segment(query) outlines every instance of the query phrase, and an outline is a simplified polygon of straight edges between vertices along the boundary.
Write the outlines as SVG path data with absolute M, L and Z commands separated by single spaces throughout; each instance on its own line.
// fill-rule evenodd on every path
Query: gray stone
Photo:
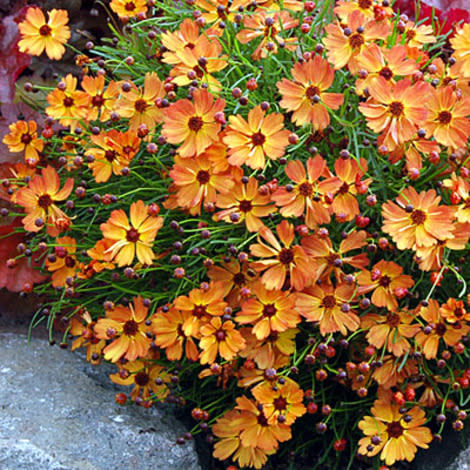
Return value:
M 25 336 L 12 333 L 0 333 L 0 470 L 127 470 L 131 469 L 200 470 L 198 459 L 192 442 L 182 446 L 175 445 L 176 439 L 186 431 L 170 412 L 160 409 L 144 409 L 134 405 L 124 406 L 117 405 L 114 400 L 116 391 L 110 386 L 104 387 L 104 381 L 96 380 L 89 372 L 90 367 L 78 355 L 50 346 L 45 339 L 32 338 L 29 345 Z

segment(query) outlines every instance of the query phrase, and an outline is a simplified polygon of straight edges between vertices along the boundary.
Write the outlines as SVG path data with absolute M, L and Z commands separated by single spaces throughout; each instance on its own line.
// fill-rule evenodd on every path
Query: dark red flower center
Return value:
M 63 105 L 66 107 L 72 107 L 74 104 L 74 99 L 70 97 L 65 97 L 63 101 Z
M 394 313 L 390 312 L 389 314 L 388 312 L 386 319 L 387 323 L 390 327 L 395 328 L 399 326 L 400 322 L 400 316 Z
M 282 397 L 277 397 L 273 402 L 275 409 L 281 411 L 286 409 L 287 407 L 287 401 L 286 399 Z
M 268 426 L 268 421 L 262 412 L 258 415 L 257 420 L 258 424 L 264 427 L 267 426 Z
M 65 258 L 65 264 L 68 268 L 72 268 L 76 265 L 76 261 L 74 257 L 69 255 L 68 254 Z
M 393 73 L 389 67 L 385 67 L 380 70 L 379 75 L 383 77 L 384 79 L 389 80 L 393 77 Z
M 361 47 L 364 43 L 364 38 L 362 34 L 358 33 L 353 33 L 349 38 L 349 43 L 352 48 L 357 48 Z
M 412 220 L 414 224 L 419 225 L 423 224 L 426 220 L 426 214 L 424 211 L 417 209 L 415 210 L 413 210 L 411 214 L 411 220 Z
M 275 305 L 273 304 L 268 304 L 264 306 L 263 311 L 263 315 L 268 317 L 272 317 L 273 316 L 277 313 L 277 309 Z
M 132 320 L 127 320 L 123 327 L 123 333 L 126 335 L 130 336 L 134 336 L 138 333 L 139 329 L 138 323 L 136 321 Z
M 196 305 L 193 310 L 193 315 L 199 318 L 200 318 L 207 313 L 206 309 L 206 305 Z
M 443 323 L 438 323 L 435 328 L 435 331 L 438 336 L 444 336 L 445 332 L 446 334 L 447 329 L 446 325 Z
M 28 134 L 22 134 L 21 138 L 21 142 L 26 145 L 30 143 L 32 141 L 32 137 L 31 135 L 27 133 Z
M 358 3 L 359 8 L 366 10 L 370 8 L 372 5 L 372 0 L 359 0 Z
M 306 90 L 306 96 L 310 99 L 311 99 L 316 96 L 320 96 L 321 92 L 320 88 L 316 86 L 310 85 Z
M 448 111 L 443 111 L 439 113 L 438 118 L 439 122 L 443 124 L 448 124 L 451 122 L 452 118 L 452 114 Z
M 345 194 L 349 192 L 349 184 L 345 182 L 344 182 L 341 187 L 340 187 L 338 192 L 341 194 Z
M 196 178 L 198 182 L 202 185 L 203 185 L 207 184 L 210 180 L 210 174 L 208 171 L 204 170 L 200 170 L 197 174 Z
M 391 114 L 395 117 L 399 117 L 403 114 L 404 110 L 404 106 L 401 102 L 395 101 L 389 104 L 389 110 Z
M 128 11 L 134 11 L 136 8 L 136 6 L 134 2 L 126 2 L 125 6 L 125 10 Z
M 134 375 L 134 381 L 137 385 L 142 386 L 142 387 L 147 385 L 149 383 L 150 379 L 149 375 L 144 371 L 141 371 Z
M 249 200 L 243 200 L 239 202 L 239 210 L 246 213 L 251 211 L 253 207 L 252 204 L 253 203 Z
M 132 242 L 130 243 L 135 243 L 139 240 L 140 236 L 138 230 L 132 227 L 127 232 L 126 237 L 127 241 Z
M 251 138 L 252 140 L 253 145 L 258 146 L 260 146 L 264 144 L 266 140 L 265 136 L 260 132 L 256 132 L 258 133 L 253 134 Z
M 42 194 L 44 195 L 39 196 L 38 201 L 38 205 L 42 208 L 47 210 L 53 203 L 52 199 L 51 199 L 50 195 L 46 194 Z
M 102 95 L 95 95 L 97 96 L 93 96 L 92 101 L 92 105 L 96 107 L 102 107 L 105 101 Z
M 245 276 L 243 273 L 239 272 L 233 276 L 233 283 L 239 286 L 243 285 L 246 281 Z
M 386 276 L 381 276 L 379 282 L 380 286 L 384 287 L 388 287 L 391 283 L 391 281 L 390 277 L 385 275 Z
M 217 340 L 217 341 L 221 341 L 225 340 L 226 336 L 225 332 L 222 330 L 218 330 L 215 335 Z
M 113 150 L 106 150 L 104 156 L 107 161 L 112 162 L 114 161 L 117 155 L 117 153 Z
M 330 265 L 336 266 L 336 262 L 341 259 L 339 255 L 335 253 L 330 253 L 326 258 L 327 263 Z
M 415 38 L 416 34 L 416 31 L 412 29 L 411 29 L 407 31 L 405 36 L 406 36 L 407 41 L 409 41 Z
M 40 35 L 45 37 L 51 35 L 52 30 L 49 25 L 45 24 L 44 25 L 40 27 L 39 31 Z
M 402 426 L 399 422 L 395 421 L 388 424 L 387 428 L 387 432 L 390 438 L 397 438 L 401 436 L 402 435 L 404 430 Z
M 294 256 L 292 250 L 287 248 L 283 248 L 279 253 L 278 258 L 281 263 L 287 265 L 292 263 L 294 259 Z
M 332 295 L 328 295 L 324 297 L 322 303 L 323 307 L 327 309 L 330 309 L 336 306 L 336 300 L 334 296 Z
M 148 104 L 144 99 L 139 99 L 135 101 L 134 106 L 135 110 L 140 113 L 146 112 L 145 111 L 149 105 Z
M 307 182 L 303 182 L 298 186 L 298 190 L 300 195 L 306 197 L 310 197 L 313 193 L 313 186 L 311 183 Z
M 193 131 L 197 132 L 202 128 L 204 123 L 202 118 L 198 116 L 192 116 L 189 120 L 188 125 L 189 129 Z

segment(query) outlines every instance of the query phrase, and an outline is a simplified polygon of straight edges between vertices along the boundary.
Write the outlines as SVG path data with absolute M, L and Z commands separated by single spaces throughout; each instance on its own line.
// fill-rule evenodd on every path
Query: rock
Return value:
M 12 333 L 0 333 L 0 348 L 2 360 L 0 366 L 0 469 L 5 470 L 125 470 L 133 469 L 200 470 L 198 459 L 192 442 L 182 446 L 175 445 L 176 439 L 186 431 L 168 409 L 144 409 L 134 405 L 120 406 L 114 402 L 115 391 L 112 386 L 105 387 L 88 372 L 91 367 L 76 354 L 50 346 L 45 339 L 32 338 L 29 345 L 25 336 Z

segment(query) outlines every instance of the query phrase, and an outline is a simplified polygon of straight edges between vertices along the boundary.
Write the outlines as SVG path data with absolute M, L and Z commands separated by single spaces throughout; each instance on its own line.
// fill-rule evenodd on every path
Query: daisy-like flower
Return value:
M 24 152 L 25 161 L 27 162 L 29 166 L 34 167 L 39 160 L 39 152 L 43 151 L 44 141 L 38 138 L 37 129 L 37 123 L 34 121 L 28 121 L 28 122 L 20 120 L 9 125 L 9 133 L 4 136 L 3 143 L 7 145 L 11 153 Z
M 231 165 L 238 166 L 245 164 L 253 169 L 259 169 L 264 168 L 266 156 L 272 160 L 280 159 L 285 153 L 285 149 L 289 143 L 288 137 L 291 131 L 284 129 L 284 116 L 279 113 L 273 113 L 266 116 L 265 111 L 262 110 L 260 106 L 257 106 L 249 111 L 247 122 L 241 115 L 231 115 L 229 118 L 229 126 L 227 127 L 223 141 L 229 147 L 229 156 L 228 160 Z
M 55 203 L 66 200 L 72 191 L 74 182 L 72 178 L 67 179 L 62 189 L 60 187 L 60 180 L 59 176 L 53 167 L 49 166 L 41 170 L 41 175 L 37 175 L 33 177 L 26 187 L 19 189 L 15 197 L 15 202 L 24 208 L 27 215 L 22 220 L 25 229 L 30 232 L 39 232 L 46 223 L 47 227 L 47 232 L 50 236 L 54 237 L 63 231 L 64 228 L 70 224 L 70 219 Z
M 462 74 L 466 77 L 470 77 L 470 24 L 464 23 L 456 32 L 450 39 L 450 43 L 454 51 L 454 56 L 461 65 L 461 70 Z
M 147 314 L 148 308 L 144 306 L 142 297 L 138 296 L 133 298 L 133 302 L 127 307 L 120 305 L 106 311 L 106 318 L 99 318 L 94 328 L 97 338 L 108 340 L 113 340 L 103 350 L 105 359 L 115 363 L 122 358 L 132 361 L 146 356 L 150 348 L 151 339 L 147 335 L 148 328 L 146 324 Z
M 276 85 L 282 97 L 280 106 L 289 111 L 293 111 L 291 119 L 296 125 L 301 126 L 310 122 L 316 131 L 324 130 L 330 122 L 329 110 L 336 110 L 343 104 L 344 98 L 344 94 L 326 92 L 332 85 L 334 78 L 334 71 L 326 60 L 317 54 L 311 59 L 305 62 L 295 64 L 291 71 L 294 81 L 284 78 Z
M 86 75 L 82 80 L 81 85 L 84 91 L 88 94 L 90 102 L 90 107 L 88 113 L 87 120 L 92 121 L 98 119 L 103 122 L 109 120 L 111 116 L 111 113 L 115 108 L 119 92 L 118 84 L 114 81 L 110 81 L 105 90 L 105 80 L 103 75 L 93 77 Z
M 452 172 L 451 178 L 443 180 L 443 186 L 451 191 L 451 200 L 456 206 L 455 218 L 462 224 L 470 223 L 470 183 L 465 179 Z
M 248 232 L 258 232 L 264 225 L 260 218 L 266 217 L 278 210 L 271 203 L 271 198 L 269 194 L 261 194 L 259 190 L 257 180 L 252 176 L 246 184 L 239 181 L 232 190 L 224 194 L 218 194 L 216 202 L 216 207 L 223 209 L 212 217 L 216 221 L 223 220 L 228 223 L 241 223 L 245 222 Z
M 94 365 L 96 365 L 100 363 L 102 356 L 102 351 L 106 345 L 106 340 L 97 338 L 94 329 L 96 322 L 92 320 L 91 316 L 88 311 L 85 311 L 79 315 L 72 317 L 70 324 L 70 329 L 69 331 L 71 335 L 76 337 L 72 343 L 72 351 L 82 347 L 86 347 L 86 359 Z
M 342 21 L 346 23 L 350 14 L 358 10 L 368 20 L 380 20 L 391 17 L 394 13 L 392 8 L 389 6 L 383 6 L 381 1 L 376 0 L 340 0 L 335 4 L 334 12 Z
M 390 261 L 381 260 L 372 267 L 371 271 L 363 270 L 356 278 L 359 286 L 358 290 L 358 294 L 364 294 L 373 291 L 371 300 L 374 305 L 378 307 L 386 307 L 391 311 L 397 310 L 398 306 L 397 297 L 401 297 L 407 293 L 407 289 L 413 286 L 414 282 L 411 276 L 402 274 L 403 268 L 399 265 Z
M 410 462 L 414 459 L 418 447 L 426 449 L 432 440 L 431 431 L 423 425 L 426 421 L 425 412 L 417 406 L 407 410 L 406 415 L 400 413 L 400 405 L 393 403 L 389 400 L 376 400 L 371 410 L 372 416 L 366 416 L 357 424 L 366 437 L 359 440 L 359 453 L 371 457 L 380 453 L 380 458 L 388 465 L 393 465 L 396 461 L 406 460 Z
M 161 123 L 163 119 L 163 109 L 156 106 L 156 101 L 164 98 L 166 94 L 163 84 L 156 73 L 152 72 L 146 74 L 143 89 L 139 88 L 135 84 L 131 83 L 131 89 L 122 96 L 117 103 L 116 112 L 121 116 L 129 119 L 129 130 L 136 131 L 144 123 L 152 133 L 157 124 Z
M 447 301 L 446 303 L 441 306 L 441 312 L 442 316 L 446 319 L 446 321 L 453 324 L 457 324 L 461 322 L 466 322 L 470 321 L 470 312 L 467 312 L 465 308 L 464 302 L 451 297 Z
M 161 33 L 162 46 L 167 50 L 163 54 L 163 62 L 174 65 L 180 64 L 180 59 L 175 53 L 186 48 L 194 49 L 199 41 L 205 36 L 203 35 L 199 36 L 199 26 L 195 21 L 187 17 L 180 25 L 178 29 L 174 31 L 166 31 Z
M 431 93 L 427 103 L 427 107 L 429 111 L 427 120 L 423 127 L 425 128 L 429 136 L 433 136 L 438 143 L 442 145 L 456 148 L 465 147 L 468 141 L 470 133 L 470 121 L 468 117 L 470 114 L 470 98 L 463 96 L 458 98 L 451 86 L 440 88 Z
M 202 153 L 213 143 L 218 142 L 218 137 L 221 127 L 219 115 L 223 115 L 223 111 L 225 106 L 225 100 L 217 98 L 214 103 L 214 98 L 206 89 L 196 89 L 193 94 L 193 101 L 186 99 L 180 100 L 170 106 L 165 112 L 163 127 L 161 132 L 168 142 L 172 144 L 180 144 L 178 148 L 178 154 L 183 158 L 191 157 Z
M 420 56 L 422 54 L 423 45 L 435 43 L 437 40 L 434 34 L 433 25 L 421 24 L 418 27 L 414 21 L 408 21 L 405 25 L 400 41 L 404 39 L 408 48 L 415 48 L 416 52 L 417 50 Z
M 274 332 L 278 333 L 297 326 L 301 319 L 295 308 L 295 298 L 287 292 L 275 290 L 268 290 L 259 282 L 251 287 L 254 297 L 244 301 L 241 305 L 241 310 L 236 317 L 236 321 L 241 324 L 253 324 L 253 332 L 259 340 L 265 339 Z
M 250 263 L 250 266 L 257 272 L 265 271 L 260 279 L 268 290 L 280 290 L 282 289 L 288 275 L 289 275 L 290 282 L 294 289 L 300 291 L 308 284 L 308 280 L 309 273 L 313 270 L 310 259 L 300 245 L 292 245 L 294 241 L 294 226 L 284 219 L 276 228 L 277 235 L 282 243 L 282 246 L 269 228 L 261 228 L 258 243 L 250 246 L 250 251 L 253 256 L 261 258 L 269 258 Z M 266 240 L 267 244 L 260 240 L 262 239 Z
M 383 143 L 389 150 L 393 150 L 416 135 L 418 128 L 426 121 L 428 114 L 426 103 L 430 96 L 430 87 L 425 81 L 420 81 L 414 84 L 408 79 L 402 79 L 392 85 L 383 77 L 379 75 L 374 86 L 369 91 L 371 96 L 366 102 L 359 105 L 359 110 L 366 116 L 367 124 L 373 131 L 378 133 L 383 132 L 384 136 Z
M 107 222 L 99 225 L 105 239 L 110 240 L 114 242 L 107 251 L 119 267 L 133 264 L 135 255 L 140 263 L 150 265 L 155 257 L 152 246 L 159 230 L 163 225 L 163 218 L 149 215 L 148 207 L 140 200 L 131 204 L 130 211 L 130 221 L 126 213 L 121 209 L 112 211 L 111 216 Z
M 195 6 L 202 12 L 202 16 L 207 24 L 211 24 L 212 26 L 216 26 L 221 22 L 234 22 L 234 16 L 240 13 L 240 6 L 242 9 L 249 6 L 250 0 L 195 0 Z
M 408 356 L 396 357 L 393 355 L 386 354 L 383 358 L 383 365 L 373 370 L 372 377 L 382 388 L 387 390 L 400 384 L 403 384 L 407 379 L 417 376 L 419 372 L 416 361 Z M 400 365 L 404 364 L 403 367 Z
M 45 51 L 47 55 L 50 59 L 57 60 L 61 59 L 65 52 L 65 45 L 71 36 L 70 30 L 67 25 L 69 20 L 67 11 L 54 9 L 47 13 L 49 17 L 47 23 L 41 8 L 34 7 L 27 10 L 25 18 L 18 26 L 21 36 L 18 46 L 20 51 L 36 56 L 40 56 Z
M 354 331 L 358 329 L 360 323 L 360 319 L 351 309 L 350 304 L 355 300 L 355 286 L 344 283 L 339 285 L 335 288 L 330 284 L 314 285 L 303 292 L 297 294 L 296 306 L 300 314 L 309 322 L 315 322 L 319 324 L 320 332 L 322 336 L 339 331 L 342 335 L 346 335 L 348 331 Z
M 382 206 L 382 214 L 384 218 L 383 231 L 390 235 L 400 250 L 409 249 L 414 249 L 418 246 L 428 247 L 436 244 L 439 239 L 453 239 L 453 227 L 452 223 L 454 210 L 450 207 L 438 205 L 441 199 L 434 190 L 422 191 L 419 195 L 413 187 L 408 187 L 403 190 L 395 203 L 389 200 Z
M 52 283 L 53 287 L 61 287 L 65 286 L 68 278 L 75 278 L 77 273 L 81 266 L 75 255 L 76 251 L 76 240 L 70 237 L 62 237 L 56 239 L 57 246 L 56 246 L 52 258 L 48 257 L 46 260 L 46 267 L 52 274 Z
M 135 17 L 138 15 L 144 15 L 147 11 L 147 0 L 112 0 L 110 4 L 111 10 L 115 13 L 122 19 L 126 19 Z

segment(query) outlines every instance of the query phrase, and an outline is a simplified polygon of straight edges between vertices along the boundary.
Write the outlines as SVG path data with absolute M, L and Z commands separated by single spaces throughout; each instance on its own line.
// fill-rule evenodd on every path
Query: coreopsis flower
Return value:
M 141 140 L 134 131 L 129 130 L 124 132 L 112 129 L 107 132 L 96 135 L 91 135 L 91 143 L 95 146 L 86 150 L 85 155 L 93 159 L 88 165 L 91 169 L 96 182 L 100 183 L 108 181 L 112 174 L 119 176 L 122 175 L 124 169 L 129 167 L 131 161 L 140 149 Z
M 220 120 L 217 115 L 222 114 L 225 106 L 225 100 L 217 98 L 214 103 L 214 98 L 206 89 L 196 89 L 193 94 L 193 101 L 186 99 L 179 100 L 166 109 L 164 119 L 164 123 L 161 132 L 168 142 L 172 144 L 180 144 L 177 151 L 179 155 L 183 158 L 191 157 L 202 153 L 213 143 L 218 142 L 218 135 L 221 128 Z
M 107 250 L 111 255 L 113 260 L 119 267 L 131 265 L 136 257 L 140 263 L 150 265 L 155 257 L 152 246 L 159 230 L 163 225 L 163 218 L 149 215 L 148 208 L 143 201 L 140 200 L 131 204 L 130 211 L 130 221 L 126 213 L 121 209 L 115 210 L 111 212 L 111 216 L 106 223 L 101 224 L 100 228 L 105 239 L 115 241 Z
M 360 319 L 352 310 L 350 305 L 354 300 L 356 295 L 355 290 L 355 286 L 344 283 L 339 285 L 335 288 L 330 284 L 314 285 L 310 287 L 303 292 L 297 294 L 296 306 L 300 314 L 309 322 L 314 322 L 318 324 L 322 336 L 339 331 L 342 335 L 346 335 L 348 331 L 354 331 L 358 329 L 360 324 Z
M 170 172 L 170 176 L 173 181 L 176 200 L 178 206 L 184 209 L 188 209 L 191 215 L 199 215 L 201 211 L 201 205 L 210 203 L 214 204 L 218 195 L 230 192 L 234 187 L 234 182 L 225 171 L 221 172 L 216 170 L 213 163 L 207 156 L 202 155 L 189 159 L 184 159 L 177 156 L 174 158 L 175 164 Z
M 212 26 L 216 26 L 220 24 L 220 22 L 234 22 L 235 15 L 240 13 L 240 7 L 243 9 L 249 5 L 250 1 L 251 0 L 195 0 L 195 7 L 202 12 L 202 16 L 207 24 L 211 24 Z
M 51 166 L 41 169 L 41 175 L 37 175 L 33 177 L 26 187 L 19 189 L 15 197 L 15 202 L 24 208 L 27 215 L 22 220 L 25 229 L 30 232 L 39 232 L 45 224 L 48 235 L 54 237 L 62 232 L 64 228 L 70 224 L 70 218 L 55 204 L 68 198 L 73 189 L 74 181 L 71 177 L 67 179 L 62 189 L 60 187 L 60 179 L 55 169 Z
M 452 324 L 456 324 L 462 322 L 466 322 L 470 321 L 470 312 L 467 312 L 463 301 L 452 297 L 447 300 L 447 302 L 441 306 L 441 314 L 444 319 L 448 322 Z
M 47 23 L 41 8 L 32 7 L 27 10 L 25 19 L 17 25 L 21 35 L 18 45 L 20 52 L 24 52 L 35 56 L 39 56 L 45 51 L 48 57 L 53 60 L 57 60 L 61 59 L 65 52 L 65 45 L 71 36 L 70 30 L 67 25 L 69 20 L 67 11 L 54 9 L 48 12 L 48 19 Z
M 82 80 L 81 85 L 84 91 L 89 95 L 90 105 L 88 112 L 87 119 L 91 121 L 98 119 L 103 122 L 108 121 L 115 107 L 119 93 L 119 89 L 118 84 L 114 81 L 110 81 L 105 89 L 105 80 L 103 75 L 99 75 L 96 77 L 85 75 Z
M 156 125 L 161 123 L 163 120 L 164 113 L 162 108 L 157 106 L 156 101 L 161 100 L 165 97 L 166 93 L 163 84 L 156 73 L 151 72 L 145 74 L 144 88 L 137 87 L 134 83 L 130 83 L 131 88 L 128 92 L 124 93 L 118 101 L 116 107 L 116 112 L 122 117 L 129 119 L 129 130 L 136 131 L 143 123 L 152 133 Z
M 406 460 L 410 462 L 414 459 L 418 447 L 426 449 L 432 440 L 431 430 L 422 425 L 427 421 L 424 411 L 417 406 L 407 410 L 406 416 L 400 412 L 400 405 L 384 400 L 376 400 L 371 410 L 372 416 L 366 416 L 359 422 L 358 426 L 366 436 L 359 441 L 359 453 L 371 457 L 380 453 L 380 458 L 388 465 L 393 465 L 396 461 Z
M 283 217 L 300 217 L 305 214 L 305 224 L 311 229 L 315 229 L 318 225 L 330 222 L 330 214 L 328 209 L 322 201 L 322 197 L 326 194 L 336 192 L 342 184 L 339 179 L 332 176 L 327 167 L 326 162 L 321 156 L 318 155 L 313 158 L 309 158 L 306 163 L 306 171 L 303 163 L 297 160 L 290 160 L 286 166 L 284 173 L 296 184 L 278 188 L 271 198 L 280 208 L 280 212 Z M 320 181 L 321 176 L 325 176 L 328 178 Z
M 405 383 L 409 378 L 418 376 L 418 368 L 416 360 L 410 358 L 408 354 L 401 357 L 395 357 L 394 355 L 386 354 L 383 358 L 383 365 L 373 370 L 372 377 L 380 387 L 387 390 L 398 385 Z
M 187 48 L 191 49 L 195 48 L 199 40 L 202 40 L 203 35 L 199 36 L 199 26 L 195 21 L 187 17 L 185 20 L 181 22 L 178 29 L 174 31 L 165 31 L 161 33 L 161 39 L 162 45 L 165 49 L 163 56 L 163 62 L 173 65 L 180 63 L 180 58 L 175 53 L 180 50 Z
M 468 53 L 470 49 L 470 24 L 464 23 L 456 32 L 450 39 L 450 43 L 454 51 L 454 56 L 461 65 L 461 71 L 464 77 L 470 78 L 470 57 Z
M 50 106 L 46 108 L 47 115 L 55 119 L 64 126 L 69 126 L 73 130 L 80 125 L 80 120 L 85 120 L 88 114 L 90 98 L 87 93 L 77 90 L 77 78 L 68 74 L 57 88 L 47 95 L 47 100 Z
M 223 220 L 228 223 L 245 223 L 246 227 L 249 232 L 258 232 L 264 225 L 261 218 L 276 212 L 277 208 L 272 205 L 269 193 L 263 195 L 259 190 L 257 180 L 252 176 L 246 184 L 239 181 L 231 191 L 222 194 L 218 194 L 216 200 L 216 207 L 224 210 L 214 214 L 213 219 L 216 221 Z M 226 185 L 227 179 L 224 180 Z
M 288 111 L 293 111 L 291 119 L 296 125 L 301 126 L 310 122 L 316 131 L 321 131 L 328 127 L 330 123 L 329 110 L 335 111 L 344 103 L 344 95 L 340 93 L 333 93 L 325 91 L 331 87 L 334 80 L 334 71 L 326 60 L 318 54 L 311 59 L 302 63 L 296 63 L 291 71 L 294 81 L 284 78 L 276 85 L 282 97 L 279 105 Z
M 82 271 L 78 273 L 78 277 L 84 279 L 88 279 L 92 277 L 96 274 L 106 269 L 111 270 L 115 268 L 115 264 L 111 262 L 112 257 L 108 250 L 115 242 L 111 240 L 101 239 L 91 248 L 87 250 L 87 255 L 92 259 L 87 265 L 82 266 Z
M 240 115 L 233 115 L 229 116 L 229 126 L 227 127 L 223 141 L 229 147 L 229 156 L 228 161 L 231 165 L 238 166 L 245 164 L 253 169 L 260 169 L 265 167 L 266 157 L 272 160 L 276 160 L 282 157 L 285 153 L 285 149 L 289 144 L 288 138 L 290 131 L 284 128 L 284 116 L 279 113 L 273 113 L 266 115 L 259 105 L 249 111 L 247 121 Z
M 453 211 L 451 207 L 438 205 L 441 199 L 434 190 L 423 191 L 418 194 L 412 186 L 403 190 L 395 203 L 389 200 L 382 207 L 382 214 L 384 218 L 383 231 L 390 235 L 400 250 L 409 249 L 414 249 L 418 246 L 428 247 L 436 244 L 439 239 L 453 239 Z
M 431 93 L 426 104 L 429 111 L 426 123 L 424 125 L 429 137 L 433 136 L 438 143 L 442 145 L 457 148 L 466 146 L 470 133 L 470 121 L 468 117 L 470 114 L 470 97 L 461 96 L 459 99 L 451 86 L 447 86 L 438 89 Z
M 326 47 L 328 60 L 333 64 L 335 69 L 340 69 L 347 65 L 351 73 L 357 73 L 360 69 L 355 57 L 376 40 L 380 40 L 389 36 L 390 27 L 388 21 L 383 21 L 379 22 L 366 18 L 360 10 L 354 10 L 347 18 L 347 27 L 343 29 L 339 22 L 328 24 L 325 29 L 327 34 L 323 41 Z
M 366 253 L 359 253 L 355 255 L 345 255 L 351 251 L 363 248 L 367 243 L 367 233 L 363 230 L 359 231 L 354 231 L 348 234 L 341 242 L 337 250 L 334 249 L 330 237 L 320 237 L 313 235 L 302 238 L 301 244 L 307 255 L 313 259 L 317 267 L 316 274 L 312 276 L 315 279 L 329 280 L 331 273 L 334 273 L 336 280 L 340 282 L 344 280 L 345 274 L 342 269 L 345 265 L 349 265 L 360 270 L 364 270 L 369 264 L 369 260 Z
M 359 286 L 358 290 L 358 294 L 364 294 L 373 291 L 371 300 L 374 305 L 378 307 L 385 307 L 391 311 L 395 311 L 398 307 L 397 297 L 401 297 L 407 294 L 407 289 L 413 286 L 414 282 L 411 276 L 402 274 L 403 268 L 399 265 L 390 261 L 381 260 L 372 267 L 371 271 L 364 270 L 357 275 L 356 279 Z
M 106 340 L 97 338 L 94 329 L 96 322 L 92 320 L 90 313 L 85 311 L 77 316 L 72 317 L 70 321 L 70 328 L 69 332 L 71 335 L 76 337 L 72 343 L 71 351 L 75 351 L 74 350 L 82 347 L 86 347 L 86 359 L 94 365 L 96 365 L 100 363 L 102 355 L 102 351 L 106 345 Z
M 434 30 L 432 25 L 423 24 L 417 25 L 412 21 L 408 21 L 405 25 L 403 32 L 401 36 L 400 41 L 404 39 L 406 44 L 409 48 L 415 48 L 419 52 L 419 56 L 423 54 L 423 46 L 427 44 L 431 44 L 436 42 L 437 40 L 434 34 Z
M 269 258 L 250 263 L 251 267 L 257 272 L 265 271 L 260 279 L 268 290 L 281 290 L 288 276 L 289 276 L 290 283 L 295 290 L 301 290 L 308 284 L 309 274 L 314 270 L 308 257 L 302 247 L 298 245 L 293 245 L 294 239 L 294 226 L 284 219 L 276 228 L 276 231 L 281 243 L 280 243 L 269 228 L 262 228 L 258 237 L 258 243 L 250 246 L 250 251 L 253 256 L 261 258 Z M 264 243 L 261 238 L 268 242 Z
M 202 350 L 200 354 L 199 360 L 201 364 L 211 364 L 215 362 L 218 355 L 227 361 L 231 361 L 237 354 L 241 350 L 245 347 L 245 342 L 239 331 L 235 330 L 235 324 L 230 320 L 222 322 L 221 317 L 215 316 L 207 323 L 200 327 L 201 338 L 199 342 L 199 346 Z
M 457 324 L 448 322 L 441 309 L 438 302 L 434 299 L 430 299 L 427 306 L 420 306 L 418 310 L 419 315 L 427 324 L 416 336 L 416 342 L 420 347 L 424 355 L 427 360 L 433 359 L 437 357 L 440 340 L 442 339 L 446 346 L 453 346 L 462 339 L 463 336 L 467 335 L 470 328 L 468 325 L 461 323 Z
M 9 151 L 14 153 L 19 152 L 24 152 L 24 157 L 29 166 L 34 167 L 39 160 L 39 153 L 44 149 L 44 141 L 38 138 L 37 129 L 37 123 L 34 121 L 25 121 L 21 120 L 9 125 L 9 133 L 4 136 L 2 142 L 8 146 Z
M 252 394 L 262 406 L 263 412 L 269 424 L 273 424 L 279 422 L 288 425 L 292 425 L 297 419 L 306 413 L 306 409 L 302 402 L 303 402 L 304 393 L 297 383 L 290 378 L 286 378 L 282 384 L 278 382 L 274 383 L 266 382 L 262 382 L 252 389 Z
M 112 0 L 109 6 L 113 12 L 117 14 L 121 19 L 126 19 L 136 17 L 136 16 L 145 14 L 147 11 L 147 0 Z
M 244 301 L 241 305 L 241 310 L 236 316 L 237 323 L 253 325 L 253 332 L 259 340 L 263 340 L 273 333 L 278 333 L 297 326 L 301 319 L 295 308 L 295 298 L 287 292 L 276 290 L 268 290 L 259 282 L 252 286 L 253 297 Z
M 54 258 L 52 261 L 49 257 L 46 260 L 46 267 L 52 274 L 52 287 L 62 287 L 66 285 L 68 278 L 75 278 L 77 273 L 81 266 L 75 255 L 76 251 L 76 240 L 70 237 L 63 237 L 55 239 L 57 245 L 53 254 Z
M 268 13 L 267 11 L 261 10 L 252 15 L 245 15 L 243 24 L 244 28 L 236 36 L 237 40 L 244 44 L 248 43 L 261 37 L 261 41 L 251 56 L 255 60 L 259 60 L 266 57 L 270 54 L 277 54 L 278 47 L 282 47 L 288 50 L 295 50 L 297 42 L 297 38 L 293 37 L 286 37 L 286 32 L 298 25 L 298 20 L 291 17 L 288 11 L 284 10 L 274 13 Z
M 389 6 L 383 6 L 382 2 L 375 0 L 341 0 L 335 3 L 334 12 L 343 22 L 347 22 L 349 15 L 355 11 L 362 13 L 367 20 L 374 20 L 372 19 L 380 20 L 391 17 L 394 13 L 392 8 Z
M 380 75 L 376 81 L 375 86 L 369 90 L 370 98 L 364 103 L 359 104 L 359 110 L 366 116 L 367 124 L 373 131 L 378 133 L 383 132 L 384 137 L 383 144 L 390 150 L 394 149 L 415 136 L 419 127 L 426 121 L 428 114 L 426 103 L 430 96 L 430 87 L 425 81 L 420 81 L 414 84 L 408 79 L 401 79 L 393 85 Z
M 303 11 L 304 7 L 303 0 L 260 0 L 256 2 L 259 9 L 268 11 L 289 10 L 295 12 Z
M 451 178 L 443 180 L 443 186 L 451 191 L 451 196 L 450 194 L 451 202 L 456 206 L 455 217 L 460 224 L 470 223 L 470 183 L 465 179 L 452 172 Z
M 151 339 L 147 335 L 148 327 L 146 323 L 148 308 L 144 306 L 142 297 L 138 296 L 133 298 L 133 303 L 131 302 L 128 307 L 120 305 L 106 311 L 106 317 L 98 319 L 94 329 L 98 339 L 113 340 L 103 350 L 105 359 L 115 363 L 122 358 L 132 361 L 145 357 L 150 348 Z
M 420 330 L 419 324 L 412 324 L 414 318 L 412 314 L 406 310 L 402 310 L 395 312 L 388 311 L 386 314 L 368 314 L 361 318 L 361 327 L 365 328 L 368 332 L 366 337 L 370 344 L 377 348 L 385 347 L 387 351 L 391 353 L 396 357 L 403 355 L 411 349 L 411 345 L 408 339 L 414 337 Z

